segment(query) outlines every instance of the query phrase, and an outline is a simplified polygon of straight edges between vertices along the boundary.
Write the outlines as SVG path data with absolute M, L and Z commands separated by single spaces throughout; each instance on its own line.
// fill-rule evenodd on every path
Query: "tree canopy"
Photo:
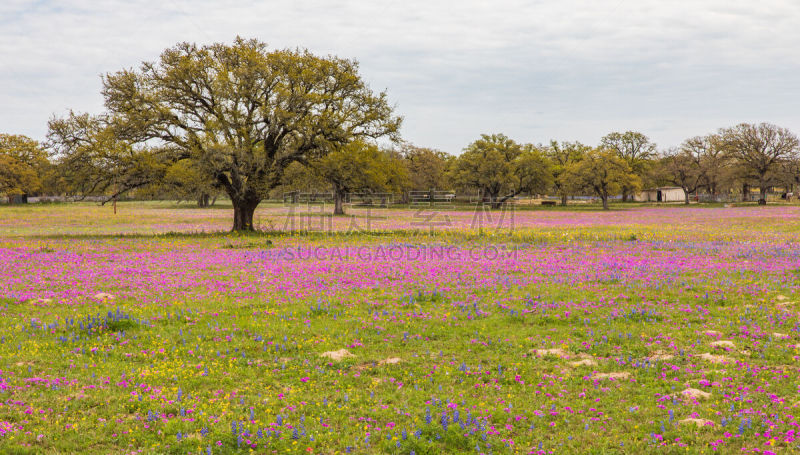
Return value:
M 37 141 L 21 135 L 0 134 L 0 193 L 10 197 L 17 196 L 25 196 L 35 192 L 42 188 L 43 178 L 48 171 L 49 163 L 46 153 Z
M 641 182 L 638 176 L 634 174 L 630 166 L 613 149 L 601 148 L 593 149 L 584 155 L 583 159 L 570 165 L 561 177 L 564 185 L 571 188 L 575 191 L 589 191 L 600 197 L 604 209 L 609 210 L 608 200 L 610 196 L 620 193 L 624 187 L 633 191 L 638 190 Z
M 639 181 L 646 176 L 646 174 L 657 154 L 657 148 L 655 143 L 651 142 L 647 136 L 639 132 L 633 131 L 627 131 L 623 133 L 613 132 L 605 136 L 601 140 L 601 146 L 607 149 L 614 151 L 618 157 L 625 161 L 633 173 L 639 177 Z M 624 184 L 620 189 L 623 201 L 627 200 L 628 196 L 632 194 L 635 188 Z
M 551 162 L 542 148 L 529 144 L 525 144 L 521 153 L 514 159 L 514 171 L 517 185 L 516 192 L 545 193 L 552 187 L 554 180 Z
M 502 134 L 483 134 L 480 138 L 467 146 L 462 154 L 452 161 L 449 172 L 450 179 L 457 187 L 479 191 L 483 200 L 495 208 L 519 193 L 526 191 L 535 192 L 539 191 L 544 192 L 552 183 L 553 179 L 549 160 L 541 149 L 530 144 L 522 145 Z
M 553 179 L 554 190 L 561 198 L 561 206 L 567 206 L 567 197 L 570 196 L 571 188 L 565 184 L 561 176 L 565 173 L 569 166 L 581 160 L 587 152 L 591 150 L 591 147 L 577 142 L 563 142 L 551 141 L 547 151 L 547 155 L 550 160 Z
M 428 148 L 415 146 L 406 143 L 401 146 L 399 151 L 403 158 L 409 173 L 410 183 L 411 188 L 415 190 L 447 189 L 448 185 L 446 174 L 449 164 L 453 157 L 444 152 Z

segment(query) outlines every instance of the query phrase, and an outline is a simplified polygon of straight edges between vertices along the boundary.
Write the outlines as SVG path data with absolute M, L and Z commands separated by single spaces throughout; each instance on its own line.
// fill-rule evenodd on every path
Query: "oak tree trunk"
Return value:
M 343 196 L 342 191 L 338 190 L 334 190 L 334 215 L 344 215 L 343 204 Z
M 487 190 L 485 193 L 488 197 L 488 201 L 490 205 L 491 208 L 494 209 L 499 208 L 500 204 L 499 199 L 499 192 L 495 192 Z
M 232 199 L 234 210 L 234 214 L 233 231 L 251 231 L 255 230 L 255 226 L 253 224 L 253 218 L 254 212 L 260 201 L 260 200 L 254 198 L 252 199 Z
M 209 206 L 209 195 L 204 193 L 199 196 L 197 204 L 199 208 L 204 208 Z

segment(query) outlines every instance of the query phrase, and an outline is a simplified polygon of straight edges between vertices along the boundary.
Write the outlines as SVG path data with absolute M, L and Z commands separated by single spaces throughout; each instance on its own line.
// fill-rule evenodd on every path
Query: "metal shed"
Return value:
M 641 202 L 685 202 L 685 193 L 683 189 L 679 187 L 657 187 L 659 188 L 645 189 L 635 196 L 635 200 Z

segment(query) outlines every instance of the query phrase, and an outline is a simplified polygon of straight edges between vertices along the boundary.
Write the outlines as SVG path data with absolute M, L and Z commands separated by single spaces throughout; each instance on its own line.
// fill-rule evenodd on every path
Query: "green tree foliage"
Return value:
M 403 144 L 400 149 L 400 153 L 402 156 L 409 173 L 410 183 L 411 189 L 420 191 L 434 189 L 449 189 L 449 184 L 447 180 L 447 172 L 448 166 L 453 157 L 445 152 L 428 148 L 418 147 L 408 144 Z
M 21 135 L 0 134 L 0 193 L 9 197 L 20 196 L 26 196 L 37 192 L 43 188 L 43 182 L 51 178 L 50 164 L 46 153 L 37 141 Z
M 144 62 L 138 70 L 123 70 L 103 77 L 103 93 L 107 112 L 100 117 L 101 130 L 108 129 L 115 138 L 129 144 L 128 149 L 113 152 L 149 155 L 138 164 L 154 164 L 149 181 L 163 181 L 168 165 L 180 160 L 192 160 L 214 186 L 222 189 L 231 199 L 234 209 L 233 230 L 252 230 L 254 210 L 269 191 L 280 184 L 285 169 L 292 162 L 307 163 L 360 138 L 396 137 L 401 121 L 394 113 L 385 93 L 374 93 L 360 78 L 356 61 L 331 57 L 318 57 L 305 50 L 269 50 L 263 42 L 237 38 L 232 45 L 218 43 L 205 46 L 183 43 L 164 51 L 156 62 Z M 52 137 L 72 164 L 87 148 L 71 147 L 70 136 L 92 141 L 93 136 L 71 126 L 75 116 L 51 122 Z M 128 171 L 124 166 L 117 174 Z
M 310 165 L 315 171 L 333 187 L 335 204 L 334 214 L 344 214 L 343 202 L 347 193 L 356 192 L 388 192 L 402 190 L 408 186 L 408 173 L 400 158 L 379 149 L 376 145 L 367 143 L 363 141 L 354 141 L 329 153 Z
M 9 155 L 0 153 L 0 194 L 10 197 L 26 195 L 37 190 L 41 186 L 41 182 L 34 168 Z
M 570 187 L 564 184 L 561 177 L 566 171 L 569 166 L 581 160 L 592 147 L 576 142 L 565 142 L 559 143 L 555 141 L 551 141 L 547 154 L 551 164 L 551 170 L 553 178 L 553 186 L 555 191 L 561 198 L 561 206 L 567 206 L 567 199 L 571 194 Z
M 554 181 L 552 165 L 545 151 L 540 147 L 534 146 L 530 144 L 525 144 L 521 153 L 514 161 L 514 172 L 517 183 L 516 192 L 544 193 L 553 186 Z
M 452 164 L 450 171 L 451 179 L 458 188 L 478 190 L 482 198 L 497 206 L 509 197 L 513 196 L 517 181 L 517 177 L 515 173 L 514 161 L 522 152 L 522 146 L 516 142 L 502 134 L 482 134 L 481 138 L 468 145 L 463 152 Z M 502 200 L 500 195 L 504 195 Z
M 524 191 L 544 191 L 552 182 L 552 174 L 549 161 L 541 149 L 531 145 L 523 146 L 502 134 L 484 135 L 466 147 L 463 153 L 452 162 L 449 171 L 450 178 L 456 187 L 469 190 L 479 190 L 482 200 L 489 202 L 495 209 L 507 200 Z
M 281 185 L 275 188 L 270 197 L 278 199 L 282 198 L 286 193 L 295 192 L 325 192 L 331 190 L 330 183 L 323 179 L 314 169 L 307 165 L 296 162 L 292 162 L 284 171 Z
M 510 191 L 514 184 L 514 177 L 512 162 L 521 152 L 521 145 L 501 134 L 487 135 L 483 134 L 481 138 L 468 145 L 460 156 L 453 160 L 448 170 L 448 178 L 456 188 L 467 191 L 478 190 L 482 199 L 493 203 L 499 200 L 499 195 Z
M 166 169 L 163 185 L 168 191 L 182 200 L 196 200 L 199 207 L 208 207 L 210 204 L 209 199 L 213 197 L 215 200 L 219 190 L 213 178 L 202 168 L 196 160 L 184 159 L 173 163 Z
M 605 148 L 613 150 L 618 156 L 626 162 L 634 174 L 638 176 L 641 181 L 646 175 L 656 156 L 656 145 L 645 135 L 641 133 L 633 131 L 627 131 L 623 133 L 613 132 L 605 136 L 601 140 L 601 146 Z M 623 203 L 636 189 L 625 185 L 621 189 Z
M 641 180 L 632 170 L 625 160 L 619 157 L 618 153 L 611 149 L 597 148 L 587 152 L 581 160 L 571 164 L 561 176 L 562 184 L 576 192 L 588 191 L 600 197 L 604 209 L 609 210 L 608 197 L 618 194 L 626 187 L 629 191 L 637 191 L 641 184 Z

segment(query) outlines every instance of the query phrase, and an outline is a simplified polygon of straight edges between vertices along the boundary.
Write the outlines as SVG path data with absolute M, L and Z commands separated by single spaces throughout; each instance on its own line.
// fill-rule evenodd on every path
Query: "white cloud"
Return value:
M 172 0 L 160 1 L 35 1 L 4 0 L 0 5 L 0 130 L 43 138 L 48 117 L 69 109 L 96 111 L 102 109 L 99 75 L 156 58 L 161 50 L 180 41 L 229 41 L 236 35 L 260 38 L 275 47 L 307 47 L 316 52 L 360 59 L 363 74 L 376 90 L 386 88 L 406 120 L 403 134 L 413 142 L 456 152 L 482 132 L 502 131 L 520 140 L 538 142 L 552 138 L 577 139 L 592 143 L 611 130 L 640 129 L 666 147 L 688 137 L 741 121 L 770 121 L 800 131 L 800 114 L 795 112 L 800 96 L 796 83 L 800 57 L 795 48 L 800 36 L 800 4 L 792 0 L 741 1 L 737 0 L 661 0 L 419 1 L 361 1 L 233 2 Z

